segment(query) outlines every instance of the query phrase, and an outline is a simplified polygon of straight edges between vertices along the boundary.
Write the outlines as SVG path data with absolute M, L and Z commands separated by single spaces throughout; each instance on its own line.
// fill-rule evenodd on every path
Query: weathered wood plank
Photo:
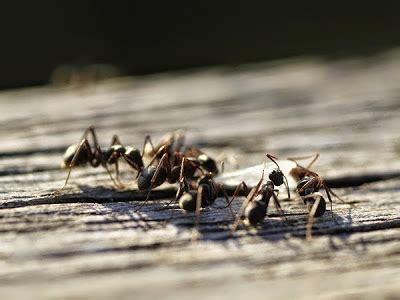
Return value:
M 328 213 L 315 223 L 313 242 L 305 242 L 306 209 L 299 199 L 283 200 L 282 205 L 291 225 L 286 224 L 273 209 L 259 228 L 241 228 L 235 232 L 230 231 L 231 217 L 221 198 L 209 209 L 202 210 L 199 241 L 192 242 L 193 214 L 184 214 L 174 204 L 167 210 L 157 210 L 174 196 L 175 187 L 166 186 L 152 194 L 156 201 L 152 201 L 139 212 L 134 212 L 146 195 L 135 190 L 134 186 L 122 191 L 114 190 L 105 170 L 86 168 L 74 169 L 69 187 L 62 196 L 55 198 L 47 194 L 62 185 L 67 171 L 59 169 L 61 155 L 67 145 L 77 142 L 84 128 L 96 124 L 101 142 L 106 146 L 113 133 L 118 133 L 123 142 L 141 147 L 144 135 L 151 134 L 156 139 L 169 131 L 182 128 L 187 131 L 188 141 L 201 147 L 214 156 L 225 153 L 225 158 L 234 156 L 242 168 L 262 163 L 266 151 L 282 157 L 303 155 L 318 151 L 322 154 L 315 169 L 333 182 L 351 176 L 396 175 L 400 169 L 400 104 L 399 100 L 400 61 L 396 53 L 368 60 L 329 63 L 315 61 L 249 66 L 231 70 L 216 69 L 112 81 L 78 90 L 45 88 L 0 93 L 0 139 L 0 288 L 1 298 L 94 298 L 125 297 L 204 298 L 271 297 L 308 299 L 314 297 L 329 299 L 356 297 L 365 299 L 394 298 L 399 294 L 400 264 L 400 182 L 398 178 L 336 190 L 348 203 L 334 203 L 335 223 Z M 239 198 L 231 208 L 237 212 L 244 198 Z M 234 166 L 227 161 L 227 169 L 232 170 Z

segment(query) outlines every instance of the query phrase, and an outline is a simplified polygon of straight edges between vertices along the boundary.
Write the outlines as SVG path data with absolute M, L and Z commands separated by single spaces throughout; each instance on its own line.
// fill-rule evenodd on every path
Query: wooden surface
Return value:
M 396 299 L 400 293 L 400 178 L 394 176 L 400 172 L 400 60 L 398 54 L 391 53 L 373 58 L 329 63 L 316 60 L 291 61 L 229 69 L 214 69 L 119 80 L 63 89 L 50 87 L 4 92 L 0 94 L 0 292 L 2 299 L 20 298 L 93 299 L 119 297 L 143 299 L 159 297 L 166 299 L 229 299 L 243 297 L 261 298 L 306 299 L 313 297 L 324 299 Z M 260 228 L 243 228 L 233 233 L 229 229 L 231 218 L 228 210 L 219 209 L 223 204 L 222 198 L 212 207 L 202 211 L 199 241 L 191 241 L 194 215 L 183 213 L 174 206 L 166 211 L 155 210 L 174 196 L 174 186 L 164 187 L 152 194 L 155 201 L 144 207 L 140 213 L 133 212 L 145 195 L 132 188 L 116 192 L 103 169 L 80 168 L 73 171 L 70 184 L 61 198 L 53 198 L 46 195 L 62 185 L 67 172 L 59 168 L 62 153 L 69 144 L 77 143 L 84 129 L 91 124 L 95 125 L 102 144 L 107 147 L 113 133 L 118 133 L 124 143 L 141 147 L 145 135 L 150 134 L 155 140 L 171 130 L 185 129 L 189 142 L 200 146 L 210 155 L 236 159 L 241 167 L 263 163 L 265 151 L 283 158 L 320 152 L 321 156 L 315 168 L 322 176 L 338 181 L 349 176 L 393 174 L 390 179 L 362 185 L 349 181 L 351 186 L 335 190 L 349 203 L 334 203 L 335 224 L 328 213 L 316 222 L 313 242 L 305 242 L 306 209 L 299 199 L 286 200 L 281 203 L 292 226 L 283 222 L 272 208 Z M 234 211 L 239 210 L 242 199 L 233 204 Z M 227 158 L 227 168 L 230 172 L 234 167 Z

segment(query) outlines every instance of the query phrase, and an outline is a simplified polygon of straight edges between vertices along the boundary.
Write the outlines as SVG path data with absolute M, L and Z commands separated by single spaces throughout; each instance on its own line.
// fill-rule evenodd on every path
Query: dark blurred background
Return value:
M 164 1 L 160 3 L 153 2 L 79 1 L 16 1 L 2 4 L 0 15 L 1 38 L 0 75 L 0 89 L 44 84 L 48 83 L 54 70 L 62 64 L 78 68 L 100 63 L 114 66 L 124 75 L 153 73 L 161 71 L 223 64 L 234 65 L 242 63 L 283 58 L 304 55 L 317 55 L 327 59 L 352 55 L 368 55 L 400 45 L 400 20 L 399 16 L 400 2 L 333 1 L 320 3 L 285 1 L 267 2 L 244 1 L 239 4 L 229 1 L 175 3 Z

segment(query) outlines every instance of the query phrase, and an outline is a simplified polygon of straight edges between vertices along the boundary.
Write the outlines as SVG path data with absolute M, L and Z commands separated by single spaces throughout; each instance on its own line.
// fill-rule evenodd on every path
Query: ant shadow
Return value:
M 241 238 L 246 236 L 271 242 L 284 241 L 286 246 L 295 251 L 301 251 L 301 247 L 297 241 L 293 241 L 293 237 L 304 239 L 306 234 L 306 227 L 308 220 L 307 208 L 300 203 L 290 203 L 291 209 L 287 211 L 284 218 L 272 209 L 262 223 L 257 226 L 248 226 L 241 224 L 237 230 L 232 230 L 232 224 L 235 216 L 239 211 L 242 201 L 236 201 L 231 205 L 232 215 L 223 198 L 218 198 L 212 206 L 201 209 L 199 227 L 195 229 L 195 212 L 184 212 L 174 200 L 170 203 L 176 192 L 174 188 L 156 189 L 151 193 L 148 203 L 142 206 L 143 202 L 146 198 L 148 192 L 142 192 L 135 190 L 117 190 L 112 187 L 95 187 L 79 184 L 80 192 L 61 195 L 61 198 L 73 199 L 73 202 L 86 202 L 97 203 L 102 206 L 96 213 L 105 215 L 105 218 L 97 222 L 91 220 L 89 225 L 96 225 L 107 223 L 115 225 L 113 231 L 116 225 L 120 229 L 136 229 L 144 231 L 173 229 L 175 235 L 186 234 L 191 231 L 198 230 L 200 240 L 217 241 L 223 243 L 232 242 L 240 246 L 244 240 Z M 323 216 L 315 219 L 313 227 L 313 237 L 322 236 L 329 236 L 329 245 L 332 250 L 337 250 L 345 247 L 357 251 L 366 251 L 366 244 L 361 249 L 347 240 L 351 234 L 353 221 L 352 216 L 352 208 L 349 208 L 347 216 L 340 215 L 334 212 L 332 219 L 331 211 L 327 210 Z M 100 230 L 107 230 L 107 226 L 103 226 Z M 87 230 L 91 230 L 89 226 Z
M 352 207 L 349 207 L 347 216 L 343 218 L 346 222 L 339 224 L 336 228 L 332 228 L 333 232 L 329 236 L 329 248 L 336 251 L 345 248 L 350 250 L 356 254 L 362 254 L 366 253 L 368 249 L 367 244 L 362 238 L 357 242 L 351 241 L 350 238 L 351 234 L 354 232 L 353 227 L 352 211 Z

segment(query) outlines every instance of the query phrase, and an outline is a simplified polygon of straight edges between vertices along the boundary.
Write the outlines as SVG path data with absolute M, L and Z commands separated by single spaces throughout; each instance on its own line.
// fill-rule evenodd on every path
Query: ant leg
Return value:
M 126 186 L 125 184 L 121 182 L 119 167 L 119 163 L 118 160 L 115 160 L 115 166 L 116 180 L 117 184 L 118 182 L 119 188 L 125 188 Z
M 97 151 L 99 155 L 100 162 L 104 167 L 109 175 L 109 176 L 113 183 L 117 188 L 121 188 L 121 186 L 114 178 L 111 172 L 107 166 L 107 164 L 104 160 L 101 154 L 102 152 L 100 146 L 98 142 L 97 136 L 95 131 L 95 127 L 92 125 L 86 129 L 83 135 L 83 138 L 85 138 L 90 134 L 91 134 L 93 139 L 94 145 L 94 147 Z M 114 135 L 112 139 L 112 145 L 116 140 L 119 141 L 118 135 Z
M 308 188 L 312 186 L 317 182 L 319 182 L 319 178 L 318 177 L 315 177 L 311 178 L 308 182 L 303 185 L 303 187 L 297 192 L 301 193 L 307 189 Z
M 93 156 L 92 150 L 88 141 L 85 137 L 80 143 L 77 148 L 72 160 L 68 167 L 69 167 L 69 170 L 65 181 L 62 187 L 54 192 L 54 194 L 59 194 L 66 186 L 70 177 L 73 166 L 74 167 L 79 156 L 83 150 L 84 149 L 86 149 L 88 152 L 89 157 L 89 161 L 91 161 Z
M 234 223 L 231 228 L 232 231 L 235 231 L 240 223 L 241 223 L 242 217 L 246 207 L 253 199 L 257 194 L 258 188 L 256 187 L 254 187 L 249 193 L 245 200 L 242 204 L 236 217 L 236 219 Z
M 307 226 L 306 224 L 306 239 L 307 241 L 311 241 L 312 239 L 312 227 L 314 223 L 314 217 L 318 207 L 321 197 L 318 197 L 315 201 L 309 214 Z
M 100 148 L 99 145 L 97 137 L 95 130 L 95 127 L 92 125 L 85 130 L 83 136 L 82 135 L 82 140 L 87 138 L 89 134 L 89 132 L 92 136 L 94 144 L 94 148 Z
M 152 149 L 152 152 L 155 152 L 155 148 L 153 143 L 152 142 L 150 135 L 147 135 L 144 140 L 144 142 L 142 150 L 142 157 L 144 156 L 145 150 L 147 144 L 151 144 L 150 145 Z
M 284 182 L 286 189 L 287 189 L 288 199 L 290 199 L 290 191 L 288 183 L 286 176 L 282 173 L 283 174 Z
M 124 188 L 124 185 L 119 182 L 116 181 L 113 176 L 111 172 L 106 164 L 104 164 L 104 167 L 109 175 L 110 178 L 115 186 L 120 189 Z
M 119 170 L 118 157 L 117 158 L 114 154 L 115 163 L 116 181 L 117 181 L 119 185 L 124 187 L 124 183 L 123 185 L 120 179 L 120 174 Z M 111 141 L 110 146 L 118 145 L 122 145 L 122 143 L 118 135 L 116 134 L 114 134 Z
M 183 191 L 187 191 L 188 189 L 187 187 L 188 185 L 185 178 L 181 178 L 183 179 L 180 181 L 179 187 L 177 191 L 175 199 L 172 199 L 168 204 L 158 210 L 164 210 L 168 208 L 173 202 L 177 202 L 179 199 L 183 194 L 182 190 Z
M 311 158 L 313 158 L 311 162 L 307 165 L 306 169 L 307 169 L 311 168 L 314 163 L 316 162 L 320 155 L 317 151 L 317 153 L 310 155 L 300 157 L 296 157 L 286 158 L 289 160 L 296 162 L 297 165 L 297 160 L 303 160 Z
M 122 154 L 122 156 L 126 162 L 127 162 L 129 166 L 136 170 L 140 171 L 141 168 L 133 161 L 125 154 Z
M 117 134 L 114 134 L 112 137 L 112 139 L 110 145 L 110 146 L 117 145 L 122 145 L 122 143 Z
M 200 185 L 197 192 L 196 201 L 195 221 L 195 227 L 193 232 L 192 233 L 192 240 L 197 240 L 198 238 L 199 233 L 200 215 L 201 206 L 202 200 L 203 191 L 203 187 L 204 186 Z
M 147 166 L 148 167 L 153 164 L 155 160 L 156 160 L 158 155 L 163 152 L 166 148 L 165 144 L 164 146 L 160 147 L 158 151 L 154 154 Z
M 329 191 L 329 187 L 328 189 L 322 181 L 322 186 L 323 186 L 326 192 L 328 199 L 330 203 L 331 212 L 331 216 L 334 222 L 337 223 L 337 222 L 334 216 L 333 211 L 333 202 L 331 198 L 330 192 Z
M 166 170 L 168 174 L 170 173 L 168 159 L 169 161 L 168 155 L 169 154 L 165 153 L 158 164 L 158 165 L 154 173 L 150 182 L 150 187 L 145 200 L 139 207 L 139 208 L 134 211 L 139 211 L 148 201 L 149 198 L 155 182 L 163 165 L 165 166 L 166 164 Z
M 185 172 L 186 165 L 189 163 L 185 157 L 182 158 L 180 173 L 179 180 L 179 187 L 176 194 L 176 199 L 178 200 L 183 193 L 182 190 L 183 187 L 185 191 L 187 188 L 188 184 L 184 176 Z
M 245 209 L 250 201 L 254 200 L 253 199 L 257 194 L 262 183 L 264 179 L 265 168 L 265 164 L 264 162 L 264 167 L 262 173 L 262 175 L 259 181 L 255 187 L 250 191 L 242 205 L 239 211 L 235 222 L 232 227 L 233 232 L 234 231 L 240 223 L 242 217 Z
M 231 199 L 228 203 L 228 204 L 225 208 L 231 205 L 231 204 L 235 199 L 239 193 L 240 192 L 240 188 L 242 188 L 245 194 L 247 195 L 249 191 L 249 190 L 245 182 L 243 181 L 240 183 L 239 183 L 235 190 Z
M 229 201 L 229 197 L 223 185 L 222 184 L 218 184 L 217 187 L 217 195 L 219 192 L 219 190 L 221 190 L 224 196 L 225 200 L 227 203 L 227 207 L 229 207 L 230 213 L 232 217 L 233 220 L 235 217 L 235 216 L 230 205 L 231 202 Z
M 286 223 L 290 224 L 290 223 L 286 216 L 285 215 L 283 210 L 278 199 L 276 194 L 273 191 L 272 194 L 274 205 L 276 209 L 283 218 L 284 219 Z
M 327 186 L 326 185 L 323 181 L 322 184 L 322 185 L 327 192 L 329 191 L 330 195 L 331 193 L 332 195 L 343 203 L 347 203 L 345 201 L 334 192 L 333 191 L 332 189 Z
M 307 166 L 306 168 L 309 169 L 311 168 L 313 164 L 317 161 L 320 155 L 318 152 L 314 154 L 316 155 L 315 156 L 312 160 Z

